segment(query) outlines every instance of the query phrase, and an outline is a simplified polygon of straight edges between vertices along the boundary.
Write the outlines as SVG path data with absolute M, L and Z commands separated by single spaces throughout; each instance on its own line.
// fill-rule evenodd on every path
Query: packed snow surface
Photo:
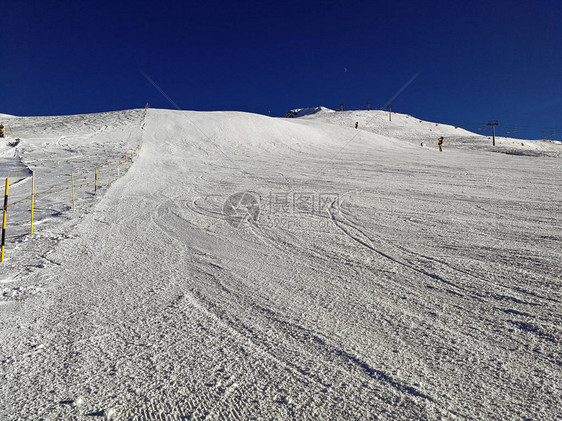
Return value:
M 422 121 L 410 116 L 373 111 L 317 113 L 296 119 L 279 119 L 237 112 L 185 112 L 150 109 L 75 116 L 11 118 L 0 151 L 1 177 L 10 176 L 10 199 L 5 263 L 0 266 L 0 367 L 0 419 L 34 419 L 297 419 L 324 420 L 407 419 L 555 419 L 562 415 L 562 260 L 562 165 L 560 144 L 500 138 L 494 148 L 490 139 L 450 126 Z M 35 171 L 35 233 L 30 235 L 31 171 Z M 72 203 L 71 178 L 75 181 L 75 212 Z M 437 150 L 438 137 L 444 136 L 443 153 Z

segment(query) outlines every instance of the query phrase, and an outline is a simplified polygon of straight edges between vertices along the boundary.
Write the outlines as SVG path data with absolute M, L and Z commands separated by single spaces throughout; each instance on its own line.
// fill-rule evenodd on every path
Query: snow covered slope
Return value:
M 0 283 L 4 279 L 12 279 L 19 274 L 29 273 L 47 264 L 54 245 L 71 234 L 71 229 L 92 206 L 91 198 L 94 194 L 95 173 L 96 167 L 98 172 L 98 193 L 102 194 L 110 182 L 111 177 L 115 180 L 124 173 L 122 159 L 126 153 L 130 157 L 141 138 L 141 127 L 144 109 L 109 113 L 48 117 L 16 117 L 5 125 L 11 136 L 6 139 L 0 139 L 0 178 L 10 177 L 10 202 L 8 224 L 8 238 L 16 252 L 6 252 L 6 261 L 0 273 Z M 36 229 L 33 237 L 27 236 L 30 232 L 31 171 L 36 173 L 35 191 L 37 195 L 37 202 L 34 211 Z M 75 181 L 75 207 L 80 211 L 76 214 L 67 213 L 72 207 L 72 173 Z
M 406 141 L 419 146 L 423 143 L 425 147 L 436 148 L 439 137 L 444 136 L 444 148 L 474 149 L 511 154 L 536 156 L 537 155 L 562 156 L 562 142 L 546 140 L 526 140 L 502 137 L 496 137 L 496 147 L 492 146 L 491 130 L 488 136 L 479 135 L 455 126 L 421 120 L 407 114 L 392 113 L 390 121 L 388 112 L 376 110 L 370 111 L 350 111 L 313 114 L 306 115 L 305 118 L 315 119 L 346 127 L 354 127 L 357 122 L 359 129 Z
M 96 200 L 91 185 L 80 190 L 78 210 L 72 213 L 68 190 L 38 197 L 36 235 L 28 236 L 29 206 L 11 207 L 6 261 L 0 268 L 3 292 L 0 352 L 0 419 L 74 419 L 102 417 L 118 419 L 469 419 L 555 419 L 560 413 L 562 370 L 561 159 L 550 156 L 520 156 L 475 149 L 420 147 L 409 123 L 393 134 L 363 119 L 358 131 L 348 124 L 361 115 L 332 113 L 321 118 L 278 119 L 238 112 L 187 112 L 160 110 L 134 110 L 116 113 L 14 120 L 13 133 L 22 139 L 12 154 L 35 171 L 46 189 L 67 185 L 71 171 L 89 180 L 96 165 L 102 181 L 111 173 L 116 179 L 102 183 Z M 130 152 L 141 141 L 142 149 L 127 173 L 117 178 L 114 162 L 126 151 Z M 14 201 L 29 196 L 29 175 L 14 179 Z

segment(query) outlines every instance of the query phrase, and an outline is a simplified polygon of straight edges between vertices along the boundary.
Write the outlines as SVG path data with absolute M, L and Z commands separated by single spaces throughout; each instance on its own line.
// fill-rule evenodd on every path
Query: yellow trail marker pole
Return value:
M 73 211 L 75 211 L 75 201 L 74 184 L 74 177 L 72 172 L 71 176 L 72 190 L 72 199 Z
M 35 186 L 35 173 L 33 170 L 32 175 L 32 184 L 31 203 L 31 236 L 33 233 L 34 213 L 34 200 L 35 194 L 34 196 Z
M 5 191 L 5 195 L 3 211 L 2 237 L 1 242 L 0 262 L 4 261 L 5 239 L 6 228 L 7 214 L 8 198 L 9 182 L 9 178 L 6 178 Z
M 94 186 L 95 188 L 94 193 L 94 197 L 97 198 L 97 168 L 95 168 L 95 181 Z

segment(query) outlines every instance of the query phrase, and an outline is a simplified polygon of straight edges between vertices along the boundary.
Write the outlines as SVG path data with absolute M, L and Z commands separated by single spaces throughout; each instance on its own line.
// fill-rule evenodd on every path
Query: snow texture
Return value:
M 7 125 L 8 138 L 0 145 L 0 176 L 11 176 L 6 258 L 0 269 L 0 419 L 35 419 L 297 419 L 302 420 L 429 419 L 558 419 L 562 413 L 562 293 L 561 144 L 500 138 L 494 148 L 487 137 L 409 116 L 378 111 L 322 112 L 295 119 L 274 118 L 238 112 L 187 112 L 151 109 L 59 117 L 13 117 Z M 29 235 L 31 170 L 36 172 L 35 235 Z M 116 165 L 125 153 L 136 158 L 126 173 Z M 76 177 L 76 212 L 71 211 L 70 174 Z M 96 166 L 99 179 L 97 200 L 92 185 Z M 443 153 L 437 150 L 438 137 L 444 136 Z

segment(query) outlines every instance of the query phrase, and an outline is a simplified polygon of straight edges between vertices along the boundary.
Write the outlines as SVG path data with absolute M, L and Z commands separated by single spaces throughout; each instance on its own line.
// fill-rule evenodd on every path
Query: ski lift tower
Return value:
M 493 142 L 493 146 L 495 146 L 495 126 L 499 125 L 497 120 L 490 120 L 487 125 L 492 127 L 492 134 Z

